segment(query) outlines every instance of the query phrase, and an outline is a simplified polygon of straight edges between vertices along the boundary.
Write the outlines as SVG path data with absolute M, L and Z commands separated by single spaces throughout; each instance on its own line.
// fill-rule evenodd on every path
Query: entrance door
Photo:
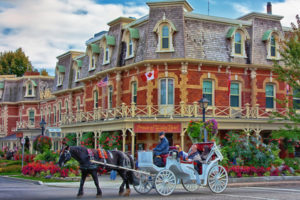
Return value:
M 172 133 L 168 133 L 164 136 L 168 139 L 169 143 L 169 146 L 173 146 L 173 134 Z
M 173 115 L 174 111 L 174 80 L 170 78 L 166 78 L 164 79 L 160 79 L 160 86 L 159 105 L 159 110 L 160 114 L 165 115 Z

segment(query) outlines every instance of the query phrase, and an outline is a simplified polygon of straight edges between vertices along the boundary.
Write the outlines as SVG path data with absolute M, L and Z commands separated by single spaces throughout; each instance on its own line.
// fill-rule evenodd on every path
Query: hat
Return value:
M 164 135 L 165 135 L 165 132 L 161 132 L 160 131 L 159 136 Z

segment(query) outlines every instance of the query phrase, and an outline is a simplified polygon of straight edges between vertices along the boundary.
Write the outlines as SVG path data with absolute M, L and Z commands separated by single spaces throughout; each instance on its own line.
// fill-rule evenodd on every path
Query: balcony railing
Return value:
M 62 117 L 61 125 L 75 124 L 77 123 L 98 121 L 101 120 L 108 120 L 119 119 L 134 118 L 138 119 L 147 118 L 168 118 L 172 119 L 177 118 L 198 117 L 202 117 L 202 110 L 196 101 L 192 105 L 188 105 L 181 101 L 180 105 L 167 106 L 157 105 L 136 105 L 133 103 L 130 105 L 126 105 L 124 102 L 120 107 L 109 109 L 102 109 L 101 107 L 90 112 L 86 112 L 80 111 L 75 113 L 63 114 Z M 235 119 L 239 118 L 244 119 L 267 119 L 271 116 L 273 112 L 277 112 L 284 115 L 287 113 L 287 109 L 283 108 L 279 108 L 271 110 L 257 106 L 251 107 L 247 103 L 245 107 L 241 107 L 219 106 L 211 106 L 206 109 L 206 116 L 213 118 L 224 118 Z
M 21 129 L 29 129 L 36 128 L 40 128 L 40 124 L 39 123 L 41 122 L 37 121 L 32 122 L 34 121 L 17 121 L 16 124 L 16 130 Z

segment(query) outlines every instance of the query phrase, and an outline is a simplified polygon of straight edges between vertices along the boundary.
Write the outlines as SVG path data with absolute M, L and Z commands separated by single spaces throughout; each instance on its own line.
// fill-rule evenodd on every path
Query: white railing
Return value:
M 77 123 L 98 121 L 103 120 L 103 121 L 108 120 L 130 118 L 172 118 L 195 117 L 202 117 L 202 110 L 196 101 L 192 104 L 186 104 L 182 101 L 179 105 L 170 106 L 152 105 L 136 105 L 133 102 L 131 105 L 127 105 L 124 103 L 119 107 L 108 109 L 99 108 L 89 112 L 80 111 L 73 114 L 63 114 L 62 117 L 61 125 L 75 124 Z M 247 119 L 267 119 L 271 116 L 273 112 L 277 112 L 284 115 L 288 112 L 285 108 L 281 108 L 270 110 L 258 106 L 250 107 L 250 105 L 246 103 L 245 107 L 241 107 L 219 106 L 211 106 L 206 109 L 206 116 L 213 118 L 223 118 L 236 119 L 240 118 Z

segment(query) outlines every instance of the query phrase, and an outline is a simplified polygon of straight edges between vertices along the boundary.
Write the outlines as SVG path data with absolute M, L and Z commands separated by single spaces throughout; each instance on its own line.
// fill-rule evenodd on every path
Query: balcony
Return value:
M 20 129 L 40 129 L 40 126 L 39 121 L 33 121 L 35 122 L 29 121 L 17 121 L 16 124 L 16 131 Z
M 69 125 L 81 123 L 91 122 L 120 119 L 135 119 L 139 120 L 146 119 L 153 119 L 162 118 L 169 119 L 192 118 L 198 118 L 202 117 L 202 110 L 196 101 L 195 103 L 188 105 L 181 101 L 180 105 L 167 106 L 155 105 L 136 105 L 133 103 L 130 105 L 126 105 L 124 102 L 120 107 L 109 109 L 102 109 L 101 107 L 90 112 L 84 112 L 80 111 L 73 114 L 63 114 L 62 117 L 61 125 Z M 241 119 L 263 119 L 268 120 L 272 114 L 272 112 L 277 112 L 284 115 L 287 113 L 287 109 L 281 108 L 270 110 L 258 106 L 252 107 L 248 104 L 246 104 L 245 107 L 238 107 L 238 108 L 227 106 L 211 106 L 206 109 L 206 115 L 208 118 Z

